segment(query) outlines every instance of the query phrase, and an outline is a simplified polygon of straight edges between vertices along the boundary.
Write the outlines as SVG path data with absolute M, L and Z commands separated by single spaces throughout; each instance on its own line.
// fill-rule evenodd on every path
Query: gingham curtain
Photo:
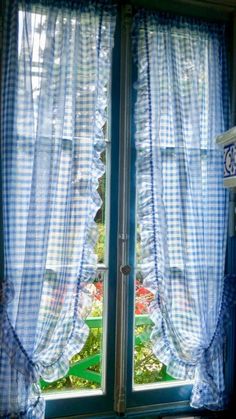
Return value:
M 115 8 L 106 1 L 76 1 L 50 0 L 24 1 L 10 0 L 5 15 L 5 34 L 3 72 L 2 164 L 3 182 L 4 237 L 5 271 L 1 309 L 0 392 L 0 417 L 13 417 L 42 418 L 44 414 L 44 403 L 37 383 L 41 377 L 48 381 L 56 380 L 67 372 L 70 358 L 80 351 L 88 335 L 88 329 L 84 322 L 84 316 L 88 313 L 91 300 L 89 282 L 93 279 L 96 266 L 96 257 L 93 250 L 96 239 L 95 215 L 101 204 L 97 191 L 98 179 L 104 170 L 100 155 L 105 143 L 103 128 L 107 117 L 107 108 L 115 16 Z
M 223 167 L 222 152 L 215 144 L 216 136 L 228 128 L 228 95 L 224 27 L 189 19 L 141 11 L 135 16 L 133 36 L 137 66 L 137 97 L 135 113 L 136 129 L 138 204 L 138 222 L 140 226 L 142 250 L 142 270 L 145 286 L 156 295 L 150 307 L 150 316 L 154 323 L 151 339 L 154 353 L 161 362 L 167 365 L 168 374 L 178 379 L 194 379 L 191 406 L 199 408 L 203 406 L 212 409 L 221 409 L 224 403 L 223 356 L 223 325 L 228 296 L 224 282 L 224 268 L 227 222 L 227 194 L 223 188 Z

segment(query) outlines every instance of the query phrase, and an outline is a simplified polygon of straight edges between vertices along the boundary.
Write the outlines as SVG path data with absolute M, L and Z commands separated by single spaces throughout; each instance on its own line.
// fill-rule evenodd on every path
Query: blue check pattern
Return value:
M 145 286 L 153 292 L 155 297 L 150 307 L 150 315 L 154 323 L 151 339 L 154 353 L 160 361 L 167 365 L 167 372 L 176 379 L 194 379 L 191 406 L 199 408 L 203 406 L 212 409 L 221 409 L 225 403 L 223 368 L 223 321 L 227 304 L 224 275 L 227 222 L 227 194 L 223 187 L 223 154 L 215 143 L 216 136 L 229 128 L 229 110 L 224 26 L 142 10 L 135 15 L 133 30 L 134 48 L 137 67 L 137 98 L 135 110 L 136 131 L 138 202 L 138 221 L 140 225 L 142 249 L 142 271 Z
M 105 148 L 104 127 L 107 121 L 107 110 L 110 82 L 111 59 L 116 9 L 107 1 L 28 1 L 8 1 L 5 25 L 3 76 L 3 141 L 2 148 L 5 273 L 1 309 L 0 392 L 0 416 L 4 418 L 13 417 L 40 418 L 44 417 L 44 403 L 37 384 L 41 376 L 48 381 L 54 381 L 67 373 L 70 358 L 82 348 L 88 335 L 88 329 L 83 320 L 91 305 L 90 284 L 95 274 L 97 260 L 94 251 L 97 235 L 94 218 L 101 205 L 101 200 L 97 191 L 98 180 L 105 170 L 99 156 Z

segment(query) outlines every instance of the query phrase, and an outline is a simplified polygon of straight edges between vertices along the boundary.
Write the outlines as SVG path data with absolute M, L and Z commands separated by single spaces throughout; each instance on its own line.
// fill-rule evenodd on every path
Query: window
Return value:
M 61 379 L 52 383 L 41 380 L 40 384 L 46 400 L 46 418 L 88 414 L 97 418 L 104 413 L 109 417 L 115 417 L 115 412 L 133 417 L 141 415 L 141 411 L 145 412 L 163 414 L 192 412 L 189 402 L 192 386 L 192 380 L 176 380 L 168 374 L 164 365 L 153 356 L 150 341 L 152 322 L 148 315 L 148 306 L 155 296 L 143 283 L 143 275 L 140 265 L 140 243 L 141 229 L 137 215 L 137 205 L 138 187 L 136 173 L 135 122 L 134 118 L 137 92 L 134 86 L 138 78 L 136 65 L 132 59 L 131 30 L 134 15 L 141 5 L 155 7 L 154 2 L 131 1 L 129 5 L 119 7 L 115 33 L 115 38 L 112 56 L 112 72 L 104 87 L 107 94 L 106 112 L 108 117 L 101 126 L 105 141 L 105 148 L 100 155 L 105 169 L 105 175 L 100 167 L 98 190 L 103 201 L 102 207 L 97 211 L 96 220 L 98 231 L 98 241 L 95 249 L 98 257 L 97 272 L 94 280 L 87 286 L 94 295 L 92 310 L 86 321 L 89 331 L 89 337 L 82 351 L 73 356 L 69 372 Z M 28 17 L 31 25 L 35 25 L 34 47 L 32 53 L 33 113 L 38 113 L 39 107 L 44 108 L 43 98 L 37 99 L 40 95 L 39 79 L 42 74 L 42 52 L 45 48 L 46 36 L 42 29 L 45 24 L 45 17 L 37 13 L 37 6 L 35 14 Z M 72 151 L 70 126 L 71 111 L 75 104 L 70 102 L 69 96 L 64 98 L 67 117 L 65 124 L 61 127 L 59 113 L 53 116 L 52 129 L 54 133 L 61 129 L 61 146 L 58 177 L 66 214 L 67 192 L 64 188 L 64 176 Z M 55 264 L 54 256 L 59 254 L 63 261 L 63 245 L 58 239 L 58 249 L 53 248 L 54 236 L 58 234 L 56 205 L 52 218 L 55 222 L 51 224 L 46 264 L 45 297 L 50 299 L 50 289 L 58 280 L 58 259 Z M 180 1 L 178 10 L 172 10 L 180 14 L 201 15 L 208 18 L 208 7 L 212 12 L 214 21 L 220 17 L 228 24 L 233 8 L 231 4 L 220 9 L 207 6 L 189 6 L 187 1 Z M 24 135 L 22 135 L 22 119 L 19 111 L 17 118 L 17 126 L 19 142 L 19 155 L 31 137 L 32 126 L 24 126 Z M 174 278 L 183 268 L 183 261 L 181 257 L 176 257 L 175 250 L 178 245 L 178 237 L 172 236 L 171 270 Z M 235 237 L 228 239 L 227 272 L 234 272 L 236 268 L 233 256 L 235 245 Z M 18 181 L 18 190 L 22 192 L 23 177 L 32 157 L 29 150 L 28 158 L 23 153 L 22 166 L 17 169 L 22 176 Z M 166 162 L 166 170 L 174 165 L 170 161 L 173 154 L 173 144 L 162 144 L 162 155 Z M 62 45 L 58 43 L 56 47 L 55 67 L 50 71 L 59 72 Z M 186 62 L 186 71 L 181 82 L 183 91 L 189 82 L 188 74 L 191 70 L 191 62 Z M 163 107 L 161 127 L 165 129 L 165 122 L 171 109 Z M 74 40 L 76 20 L 72 18 L 68 36 Z M 20 52 L 28 46 L 19 45 L 19 60 L 23 74 L 25 64 Z M 170 215 L 174 203 L 181 213 L 180 203 L 182 196 L 170 202 Z M 28 99 L 25 95 L 26 89 L 19 84 L 19 95 L 23 101 Z M 201 163 L 203 167 L 206 150 L 203 143 L 201 150 Z M 19 34 L 23 29 L 21 24 L 23 17 L 19 11 Z M 229 365 L 225 363 L 226 375 L 232 376 Z M 205 102 L 201 86 L 198 91 L 202 102 Z M 198 84 L 204 83 L 200 67 Z M 159 9 L 170 7 L 160 1 Z M 46 134 L 44 138 L 46 148 L 49 139 Z M 26 187 L 24 193 L 28 196 L 29 191 Z M 228 387 L 233 386 L 229 378 Z M 83 124 L 83 115 L 79 115 Z M 64 83 L 69 82 L 65 76 Z

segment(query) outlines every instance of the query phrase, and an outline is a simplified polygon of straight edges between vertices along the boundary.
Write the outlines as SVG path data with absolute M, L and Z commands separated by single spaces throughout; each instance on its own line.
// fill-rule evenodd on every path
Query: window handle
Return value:
M 126 276 L 130 274 L 131 272 L 131 267 L 128 265 L 122 265 L 120 268 L 121 273 Z

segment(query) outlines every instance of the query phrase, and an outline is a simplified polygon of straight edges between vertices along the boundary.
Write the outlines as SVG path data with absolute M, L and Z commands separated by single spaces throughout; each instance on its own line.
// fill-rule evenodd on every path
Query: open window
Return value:
M 133 52 L 132 39 L 132 25 L 142 6 L 147 10 L 167 11 L 182 16 L 184 21 L 186 16 L 225 24 L 228 68 L 232 67 L 232 15 L 236 10 L 235 2 L 196 2 L 180 0 L 171 5 L 161 2 L 132 0 L 118 5 L 113 47 L 108 41 L 107 49 L 112 49 L 111 62 L 111 72 L 104 86 L 106 105 L 102 108 L 106 116 L 101 127 L 105 147 L 99 150 L 101 163 L 99 180 L 97 187 L 102 203 L 95 216 L 98 234 L 95 249 L 97 260 L 96 275 L 88 284 L 89 293 L 93 295 L 93 301 L 85 322 L 89 330 L 87 341 L 81 350 L 71 358 L 69 370 L 61 379 L 54 381 L 40 380 L 40 386 L 46 401 L 46 418 L 56 418 L 69 416 L 110 417 L 126 414 L 130 417 L 140 417 L 141 413 L 156 414 L 186 413 L 194 411 L 189 405 L 193 383 L 192 379 L 178 380 L 169 374 L 164 364 L 154 356 L 150 339 L 153 323 L 149 315 L 149 307 L 156 295 L 145 285 L 142 264 L 141 237 L 143 233 L 138 213 L 140 183 L 137 174 L 137 148 L 134 140 L 137 135 L 137 111 L 139 71 Z M 70 159 L 73 152 L 71 121 L 76 105 L 70 98 L 71 89 L 78 88 L 77 100 L 86 101 L 82 85 L 93 94 L 93 85 L 86 85 L 86 71 L 78 76 L 78 86 L 70 85 L 71 73 L 62 76 L 69 94 L 64 96 L 66 112 L 65 125 L 61 127 L 60 110 L 53 116 L 52 129 L 54 134 L 61 128 L 60 158 L 57 185 L 64 207 L 58 214 L 56 204 L 51 218 L 43 293 L 46 299 L 51 299 L 50 293 L 58 282 L 58 259 L 63 260 L 60 224 L 60 214 L 67 211 L 67 189 L 65 183 L 65 173 L 69 172 Z M 181 189 L 182 195 L 175 194 L 178 182 L 176 156 L 181 154 L 182 150 L 177 150 L 174 138 L 174 127 L 167 126 L 167 121 L 174 112 L 177 100 L 175 96 L 168 106 L 162 96 L 159 126 L 161 134 L 160 154 L 163 162 L 164 182 L 164 200 L 168 208 L 170 252 L 170 271 L 173 280 L 180 281 L 184 278 L 184 254 L 178 252 L 182 232 L 171 229 L 188 205 L 187 189 Z M 37 1 L 33 1 L 36 10 L 31 16 L 27 15 L 31 29 L 35 27 L 33 40 L 31 77 L 33 98 L 25 97 L 32 89 L 18 84 L 18 95 L 22 101 L 17 118 L 18 153 L 24 155 L 17 169 L 21 175 L 18 179 L 18 190 L 27 197 L 30 190 L 22 188 L 25 171 L 32 161 L 30 146 L 32 126 L 24 125 L 21 113 L 25 110 L 37 114 L 40 106 L 44 109 L 43 97 L 39 101 L 41 85 L 44 81 L 42 61 L 46 48 L 46 17 L 37 11 Z M 203 62 L 207 57 L 207 41 L 198 52 L 201 59 L 196 83 L 199 100 L 207 114 L 208 98 L 203 86 L 211 82 L 211 74 L 203 71 Z M 227 390 L 232 396 L 234 363 L 232 351 L 234 347 L 233 324 L 230 330 L 226 345 L 227 358 L 224 362 L 225 377 Z M 24 15 L 19 1 L 18 8 L 18 57 L 23 82 L 25 50 L 28 45 L 23 45 Z M 235 273 L 235 236 L 228 239 L 228 249 L 225 273 Z M 64 46 L 55 40 L 54 67 L 50 70 L 56 74 L 66 67 L 61 50 Z M 59 17 L 64 23 L 72 44 L 79 35 L 83 22 L 78 23 L 72 15 L 69 30 L 66 24 L 66 17 Z M 181 81 L 183 96 L 191 82 L 193 63 L 187 58 Z M 198 149 L 199 162 L 202 168 L 202 185 L 207 179 L 206 157 L 208 150 L 204 140 Z M 89 172 L 82 158 L 80 169 L 72 182 L 85 182 Z M 84 123 L 90 110 L 89 105 L 82 114 L 78 106 L 76 117 L 86 132 Z M 195 139 L 190 122 L 192 111 L 188 108 L 189 118 L 185 119 L 189 136 Z M 109 24 L 105 21 L 103 28 L 101 21 L 94 19 L 99 31 L 111 30 Z M 173 29 L 171 34 L 181 48 L 180 38 L 185 35 Z M 86 153 L 86 134 L 80 144 L 80 151 Z M 91 24 L 85 12 L 83 16 L 85 28 Z M 186 169 L 184 159 L 182 163 L 180 176 L 184 177 Z M 77 240 L 82 230 L 71 230 L 70 240 L 74 232 Z M 17 203 L 15 210 L 22 211 L 22 200 Z M 189 229 L 185 239 L 185 246 L 190 239 Z M 160 58 L 153 49 L 154 62 Z M 33 104 L 33 110 L 26 107 L 26 102 Z M 235 75 L 231 75 L 231 85 L 236 80 Z M 75 71 L 75 66 L 68 66 L 70 72 Z M 91 41 L 91 56 L 94 52 L 94 46 Z M 158 107 L 157 101 L 153 99 L 152 105 Z M 167 83 L 166 92 L 172 94 Z M 196 151 L 192 142 L 192 156 Z M 43 320 L 46 311 L 39 314 Z M 214 268 L 211 260 L 208 269 Z M 45 148 L 49 139 L 45 136 Z M 76 33 L 76 25 L 81 27 Z M 161 80 L 161 70 L 157 77 Z M 29 152 L 25 154 L 26 144 Z M 47 311 L 47 302 L 43 306 Z

